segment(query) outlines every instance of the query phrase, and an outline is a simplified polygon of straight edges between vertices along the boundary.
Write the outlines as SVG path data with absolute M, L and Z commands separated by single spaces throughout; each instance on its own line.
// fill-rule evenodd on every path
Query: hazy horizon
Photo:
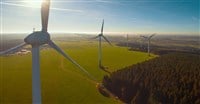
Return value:
M 98 32 L 50 32 L 50 34 L 55 35 L 61 35 L 59 34 L 66 35 L 70 35 L 68 34 L 73 35 L 82 35 L 80 34 L 87 35 L 97 35 L 100 33 Z M 154 33 L 125 33 L 127 32 L 121 33 L 114 33 L 114 32 L 112 33 L 104 32 L 105 35 L 118 36 L 124 36 L 128 35 L 126 34 L 135 36 L 140 35 L 150 35 Z M 163 36 L 167 35 L 171 36 L 175 35 L 186 36 L 200 36 L 200 34 L 186 34 L 172 33 L 157 33 L 155 32 L 156 35 Z M 17 33 L 11 32 L 9 33 L 1 33 L 0 36 L 3 35 L 9 35 L 16 34 L 21 35 L 19 34 L 23 35 L 27 35 L 26 36 L 32 33 L 33 32 L 19 32 Z

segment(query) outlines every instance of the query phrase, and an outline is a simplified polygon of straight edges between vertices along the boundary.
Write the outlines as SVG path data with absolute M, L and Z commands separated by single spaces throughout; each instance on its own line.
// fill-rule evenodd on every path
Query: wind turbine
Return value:
M 126 37 L 127 42 L 126 46 L 127 45 L 128 48 L 129 42 L 128 44 L 129 38 L 128 33 Z
M 33 28 L 33 32 L 35 32 L 35 28 Z
M 105 71 L 109 73 L 111 73 L 104 69 L 106 68 L 104 66 L 103 68 L 102 61 L 102 47 L 101 42 L 103 37 L 111 46 L 112 46 L 111 42 L 103 35 L 104 23 L 104 18 L 102 22 L 101 33 L 95 37 L 95 39 L 98 38 L 99 40 L 99 48 L 98 52 L 99 50 L 98 54 L 99 52 L 98 59 L 98 64 L 99 68 L 104 70 Z
M 41 31 L 32 31 L 34 32 L 30 34 L 24 39 L 24 43 L 17 45 L 17 46 L 2 52 L 0 52 L 0 55 L 3 55 L 12 52 L 21 48 L 26 45 L 31 45 L 32 47 L 32 103 L 35 104 L 41 104 L 41 97 L 40 72 L 40 55 L 39 50 L 40 52 L 40 46 L 47 44 L 57 51 L 59 53 L 65 57 L 67 59 L 74 64 L 80 69 L 86 73 L 86 74 L 90 76 L 90 74 L 83 68 L 71 58 L 71 57 L 64 53 L 64 51 L 62 50 L 51 40 L 50 35 L 47 30 L 48 30 L 48 22 L 49 16 L 50 0 L 43 0 L 41 7 L 41 13 L 42 27 Z
M 140 38 L 140 46 L 141 50 L 144 50 L 145 48 L 143 46 L 145 42 L 144 43 L 145 40 L 141 35 L 139 36 L 143 38 Z
M 150 57 L 150 41 L 153 36 L 155 36 L 155 33 L 151 35 L 147 37 L 148 36 L 139 36 L 141 37 L 148 41 L 148 54 Z

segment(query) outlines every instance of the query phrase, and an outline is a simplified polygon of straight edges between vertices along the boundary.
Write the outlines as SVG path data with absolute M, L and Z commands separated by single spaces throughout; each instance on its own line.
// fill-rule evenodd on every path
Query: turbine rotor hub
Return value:
M 47 44 L 50 40 L 50 36 L 48 32 L 38 31 L 36 32 L 34 32 L 27 36 L 24 40 L 27 44 L 29 44 L 33 46 L 41 46 L 39 45 Z

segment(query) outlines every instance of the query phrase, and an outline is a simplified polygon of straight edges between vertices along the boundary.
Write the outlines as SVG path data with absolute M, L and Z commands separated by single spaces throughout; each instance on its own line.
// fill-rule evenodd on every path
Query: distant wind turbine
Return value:
M 128 33 L 126 38 L 127 42 L 127 48 L 129 45 L 129 37 Z
M 91 76 L 88 72 L 72 59 L 71 57 L 64 53 L 64 51 L 59 48 L 50 38 L 50 34 L 47 32 L 48 24 L 49 12 L 50 4 L 50 0 L 43 0 L 43 2 L 41 6 L 41 13 L 42 27 L 41 31 L 35 31 L 27 36 L 24 40 L 24 43 L 21 44 L 15 47 L 2 52 L 0 52 L 0 55 L 3 55 L 8 53 L 13 52 L 21 48 L 26 45 L 31 45 L 32 47 L 32 103 L 35 104 L 41 104 L 41 88 L 40 83 L 41 85 L 40 76 L 40 52 L 39 54 L 40 49 L 39 47 L 45 44 L 47 44 L 49 45 L 59 53 L 65 57 L 67 59 L 74 64 L 80 69 L 86 73 L 87 75 Z
M 104 20 L 103 20 L 101 29 L 101 33 L 97 36 L 96 35 L 95 39 L 98 38 L 99 40 L 99 50 L 98 54 L 99 52 L 98 61 L 98 65 L 100 69 L 104 69 L 104 72 L 105 70 L 106 72 L 105 67 L 103 67 L 102 62 L 102 48 L 101 43 L 102 39 L 100 38 L 103 38 L 112 46 L 111 42 L 103 35 L 104 24 Z M 109 71 L 109 73 L 110 73 L 110 72 Z
M 153 36 L 155 36 L 155 33 L 151 35 L 147 37 L 148 36 L 142 36 L 141 34 L 140 38 L 141 37 L 148 41 L 148 48 L 147 46 L 148 50 L 147 49 L 149 57 L 150 55 L 150 41 Z
M 143 38 L 140 38 L 140 47 L 141 49 L 145 49 L 145 47 L 143 47 L 143 46 L 145 42 L 144 43 L 145 39 Z M 141 37 L 141 35 L 139 36 Z
M 35 32 L 35 28 L 33 28 L 33 32 Z

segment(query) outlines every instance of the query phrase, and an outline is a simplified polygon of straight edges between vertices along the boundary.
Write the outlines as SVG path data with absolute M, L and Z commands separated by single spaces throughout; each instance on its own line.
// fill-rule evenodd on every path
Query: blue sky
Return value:
M 200 0 L 52 0 L 51 7 L 49 23 L 49 32 L 59 32 L 92 33 L 96 33 L 100 32 L 101 24 L 103 17 L 105 20 L 105 27 L 104 31 L 107 33 L 118 33 L 127 34 L 125 33 L 134 34 L 148 33 L 167 34 L 182 34 L 186 35 L 195 34 L 199 34 L 200 30 L 199 24 L 200 24 Z M 39 31 L 41 26 L 40 19 L 40 6 L 39 2 L 31 2 L 31 0 L 26 0 L 30 2 L 28 3 L 23 0 L 1 0 L 1 32 L 5 33 L 16 32 L 24 32 L 28 33 L 32 32 L 32 28 L 35 27 Z

